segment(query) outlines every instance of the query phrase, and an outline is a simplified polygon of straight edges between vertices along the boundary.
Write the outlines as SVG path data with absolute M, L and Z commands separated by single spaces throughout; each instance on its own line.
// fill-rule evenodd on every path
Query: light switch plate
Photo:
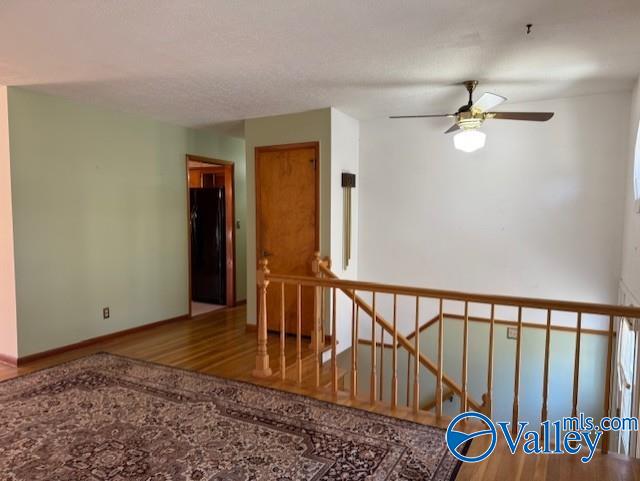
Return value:
M 517 339 L 518 328 L 516 327 L 511 327 L 507 328 L 507 339 Z

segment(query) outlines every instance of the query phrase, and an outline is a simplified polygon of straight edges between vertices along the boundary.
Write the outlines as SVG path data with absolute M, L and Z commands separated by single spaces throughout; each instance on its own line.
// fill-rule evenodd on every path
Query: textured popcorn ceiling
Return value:
M 186 126 L 224 125 L 233 131 L 235 120 L 333 106 L 360 119 L 396 114 L 450 111 L 465 102 L 464 90 L 451 84 L 473 77 L 485 82 L 478 89 L 495 91 L 515 102 L 616 90 L 629 90 L 640 71 L 640 1 L 634 0 L 279 0 L 5 0 L 0 1 L 0 84 L 24 86 L 74 99 L 139 113 Z M 525 35 L 525 23 L 534 23 L 532 35 Z

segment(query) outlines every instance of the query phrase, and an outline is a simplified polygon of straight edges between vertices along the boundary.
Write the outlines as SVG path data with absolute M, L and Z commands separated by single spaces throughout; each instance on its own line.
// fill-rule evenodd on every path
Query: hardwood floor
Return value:
M 394 411 L 381 404 L 371 405 L 363 400 L 352 400 L 345 392 L 334 396 L 327 390 L 318 392 L 308 384 L 312 378 L 312 355 L 307 342 L 303 342 L 304 372 L 305 381 L 301 387 L 295 383 L 296 369 L 287 368 L 288 381 L 272 380 L 256 380 L 249 375 L 255 363 L 256 334 L 245 329 L 246 308 L 242 306 L 218 311 L 197 319 L 177 321 L 102 342 L 33 361 L 18 368 L 0 364 L 0 380 L 6 379 L 98 352 L 104 351 L 228 378 L 243 380 L 367 410 L 446 428 L 447 420 L 438 420 L 429 413 L 414 414 L 411 410 L 400 408 Z M 511 455 L 504 444 L 499 442 L 495 452 L 483 462 L 463 465 L 455 481 L 605 481 L 640 480 L 640 463 L 614 455 L 603 456 L 597 453 L 589 464 L 582 464 L 577 456 L 563 455 Z M 272 365 L 277 369 L 279 340 L 277 336 L 270 336 L 268 347 Z M 287 338 L 287 360 L 292 364 L 295 359 L 295 338 Z M 482 450 L 482 438 L 473 441 L 471 452 Z M 328 369 L 323 369 L 323 385 L 330 380 Z

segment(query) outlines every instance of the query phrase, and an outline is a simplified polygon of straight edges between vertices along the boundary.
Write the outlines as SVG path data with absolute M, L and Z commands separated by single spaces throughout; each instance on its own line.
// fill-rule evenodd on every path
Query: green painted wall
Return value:
M 537 328 L 523 328 L 521 373 L 519 396 L 519 420 L 536 424 L 540 422 L 542 395 L 545 331 Z M 572 332 L 552 331 L 550 346 L 549 419 L 571 416 L 575 337 Z M 583 334 L 581 338 L 581 363 L 580 370 L 579 411 L 595 418 L 602 416 L 604 376 L 606 361 L 606 336 L 594 334 Z M 514 390 L 515 356 L 515 340 L 507 339 L 505 325 L 495 325 L 494 376 L 494 421 L 511 421 Z M 471 322 L 469 329 L 468 389 L 471 396 L 481 403 L 483 393 L 487 392 L 488 324 Z M 444 372 L 461 384 L 463 323 L 459 320 L 447 319 L 445 323 L 444 350 Z M 370 366 L 370 346 L 360 344 L 358 350 L 358 392 L 366 396 L 369 392 Z M 410 400 L 412 400 L 413 374 L 413 363 L 407 378 L 407 352 L 401 348 L 398 352 L 399 404 L 406 405 L 407 379 L 410 387 Z M 433 325 L 423 332 L 420 340 L 422 352 L 435 361 L 437 357 L 437 325 Z M 421 397 L 423 402 L 433 399 L 435 391 L 435 377 L 422 366 L 420 371 Z M 385 349 L 384 372 L 384 398 L 389 401 L 392 369 L 391 363 L 392 349 Z M 455 396 L 453 402 L 447 402 L 442 406 L 446 415 L 453 416 L 459 412 L 459 398 Z M 387 335 L 386 342 L 391 343 L 391 338 Z M 378 365 L 380 362 L 380 350 L 378 349 Z
M 9 114 L 18 325 L 18 352 L 23 356 L 116 331 L 182 315 L 187 312 L 187 255 L 185 153 L 195 153 L 239 162 L 237 171 L 244 172 L 244 141 L 170 125 L 139 116 L 73 103 L 63 99 L 18 88 L 9 88 Z M 102 306 L 110 306 L 111 319 L 102 320 Z M 238 269 L 238 286 L 245 286 L 244 270 Z M 238 192 L 244 191 L 243 176 L 239 176 Z M 243 248 L 239 246 L 240 264 L 244 263 Z

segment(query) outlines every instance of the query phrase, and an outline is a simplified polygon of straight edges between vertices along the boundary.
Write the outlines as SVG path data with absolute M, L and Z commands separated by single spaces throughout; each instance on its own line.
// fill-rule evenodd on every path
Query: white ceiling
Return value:
M 517 102 L 629 89 L 640 72 L 640 0 L 627 0 L 258 0 L 1 0 L 0 5 L 0 84 L 24 85 L 37 90 L 147 115 L 184 126 L 231 125 L 240 119 L 333 106 L 360 119 L 396 114 L 452 111 L 466 100 L 462 88 L 451 85 L 471 77 L 483 81 L 479 90 L 492 90 Z M 525 35 L 525 23 L 534 23 L 532 34 Z

